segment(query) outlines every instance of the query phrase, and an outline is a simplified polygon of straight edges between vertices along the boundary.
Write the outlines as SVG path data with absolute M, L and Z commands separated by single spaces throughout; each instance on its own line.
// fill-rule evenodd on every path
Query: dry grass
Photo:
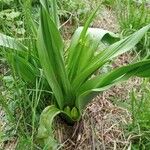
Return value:
M 94 27 L 102 28 L 102 29 L 111 31 L 115 33 L 117 33 L 119 30 L 119 24 L 117 23 L 117 19 L 115 15 L 115 12 L 111 9 L 106 7 L 102 7 L 100 13 L 95 20 L 93 24 Z
M 104 150 L 123 149 L 129 145 L 129 140 L 125 137 L 123 129 L 123 125 L 128 123 L 127 122 L 131 120 L 130 116 L 127 111 L 121 108 L 117 107 L 113 105 L 108 101 L 106 100 L 104 95 L 100 95 L 102 96 L 97 96 L 92 104 L 88 106 L 87 110 L 86 110 L 84 115 L 82 121 L 74 126 L 74 131 L 72 135 L 72 138 L 67 139 L 64 143 L 64 147 L 62 147 L 66 150 Z M 69 131 L 69 135 L 71 134 Z
M 127 110 L 117 106 L 112 103 L 111 100 L 114 96 L 120 100 L 126 100 L 129 93 L 132 88 L 140 85 L 140 81 L 137 77 L 137 79 L 132 79 L 126 83 L 119 85 L 119 87 L 114 87 L 111 89 L 97 96 L 89 105 L 85 111 L 83 115 L 82 121 L 81 121 L 72 127 L 69 127 L 62 123 L 57 123 L 57 136 L 63 145 L 61 148 L 65 150 L 127 150 L 130 145 L 130 136 L 126 136 L 124 128 L 128 123 L 132 121 L 131 115 Z M 65 130 L 68 129 L 68 131 Z

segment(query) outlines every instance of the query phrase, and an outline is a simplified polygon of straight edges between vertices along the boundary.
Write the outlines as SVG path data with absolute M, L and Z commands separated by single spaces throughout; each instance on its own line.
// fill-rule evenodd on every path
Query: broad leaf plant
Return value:
M 143 60 L 110 70 L 112 71 L 104 73 L 95 73 L 102 69 L 105 65 L 113 60 L 118 56 L 133 49 L 150 28 L 150 25 L 145 26 L 138 31 L 123 39 L 119 40 L 117 36 L 111 32 L 99 29 L 88 28 L 95 15 L 98 9 L 98 8 L 93 12 L 86 22 L 84 27 L 78 28 L 75 32 L 70 43 L 69 47 L 65 50 L 65 43 L 61 35 L 59 21 L 57 13 L 57 7 L 56 0 L 40 0 L 41 7 L 40 10 L 40 20 L 38 29 L 34 32 L 35 37 L 29 45 L 21 39 L 16 39 L 0 33 L 0 46 L 6 48 L 6 56 L 16 73 L 29 85 L 34 85 L 36 78 L 40 78 L 41 74 L 48 90 L 52 92 L 54 99 L 53 105 L 47 106 L 43 111 L 40 118 L 38 133 L 37 137 L 44 143 L 45 149 L 56 149 L 57 144 L 53 136 L 52 124 L 55 117 L 61 113 L 61 116 L 67 123 L 72 124 L 80 120 L 83 112 L 87 105 L 93 98 L 94 96 L 120 82 L 127 80 L 131 77 L 135 76 L 142 77 L 150 77 L 150 59 Z

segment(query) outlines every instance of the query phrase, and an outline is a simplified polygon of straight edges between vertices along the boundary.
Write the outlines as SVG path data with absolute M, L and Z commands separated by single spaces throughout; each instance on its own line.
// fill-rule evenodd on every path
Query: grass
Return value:
M 11 127 L 10 128 L 7 124 L 5 131 L 3 131 L 8 133 L 5 137 L 6 141 L 11 138 L 15 140 L 14 137 L 17 137 L 17 145 L 16 149 L 22 149 L 22 147 L 26 148 L 27 149 L 36 149 L 38 146 L 40 150 L 39 144 L 34 141 L 37 130 L 39 120 L 39 116 L 41 111 L 45 107 L 43 103 L 39 102 L 41 98 L 42 99 L 44 100 L 43 95 L 46 91 L 42 90 L 42 84 L 40 80 L 36 82 L 36 84 L 35 89 L 29 89 L 25 86 L 23 82 L 22 82 L 18 79 L 13 80 L 12 82 L 8 82 L 5 75 L 5 79 L 3 86 L 5 88 L 9 91 L 3 91 L 6 92 L 7 96 L 2 93 L 1 98 L 1 103 L 6 113 L 8 118 L 7 119 L 11 125 Z M 8 95 L 8 92 L 9 92 L 10 95 Z
M 64 22 L 68 20 L 69 22 L 77 26 L 82 23 L 83 25 L 83 22 L 87 19 L 90 14 L 90 11 L 95 8 L 96 8 L 96 3 L 100 3 L 96 0 L 92 0 L 94 1 L 88 0 L 90 1 L 83 0 L 79 0 L 75 1 L 71 0 L 63 0 L 59 2 L 58 1 L 59 10 L 59 14 L 61 22 Z M 68 19 L 69 17 L 69 20 Z
M 102 4 L 108 7 L 113 7 L 115 3 L 115 0 L 102 0 Z
M 116 13 L 118 17 L 118 21 L 120 25 L 120 29 L 124 37 L 136 31 L 141 28 L 141 27 L 150 23 L 150 10 L 148 6 L 147 7 L 147 3 L 145 0 L 140 3 L 137 3 L 133 0 L 127 0 L 123 1 L 117 0 L 116 3 L 117 10 Z M 138 45 L 137 48 L 138 53 L 139 52 L 141 52 L 141 56 L 144 55 L 149 55 L 150 47 L 149 38 L 150 40 L 150 34 L 149 31 Z
M 128 145 L 127 147 L 128 147 L 132 150 L 138 150 L 143 149 L 141 150 L 146 150 L 150 148 L 150 138 L 149 133 L 150 123 L 149 119 L 150 111 L 150 100 L 149 102 L 150 94 L 150 88 L 149 79 L 145 79 L 141 80 L 139 79 L 135 79 L 139 83 L 135 89 L 135 85 L 130 81 L 129 83 L 130 85 L 127 90 L 129 91 L 125 94 L 128 95 L 123 98 L 119 96 L 118 97 L 118 98 L 113 97 L 113 100 L 114 104 L 127 111 L 126 117 L 127 116 L 129 117 L 125 122 L 122 127 L 124 131 L 124 137 L 126 137 Z
M 133 91 L 131 94 L 131 108 L 130 110 L 132 114 L 132 122 L 128 127 L 128 131 L 131 136 L 132 148 L 133 150 L 136 149 L 141 149 L 146 150 L 150 148 L 150 134 L 149 130 L 150 126 L 150 122 L 149 118 L 150 112 L 150 100 L 149 102 L 150 96 L 150 91 L 149 80 L 145 80 L 143 84 L 142 83 L 142 88 L 140 92 L 136 91 Z

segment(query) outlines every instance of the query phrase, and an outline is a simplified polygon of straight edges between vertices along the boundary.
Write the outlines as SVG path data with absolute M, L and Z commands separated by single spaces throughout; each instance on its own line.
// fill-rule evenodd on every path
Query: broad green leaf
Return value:
M 35 37 L 37 36 L 37 29 L 38 31 L 36 24 L 32 18 L 30 18 L 31 24 L 31 28 L 32 32 Z
M 39 35 L 38 39 L 39 37 L 38 44 L 38 49 L 39 59 L 43 70 L 47 80 L 57 100 L 58 105 L 62 110 L 64 103 L 63 105 L 64 101 L 64 100 L 62 92 L 59 84 L 57 80 L 52 66 L 51 67 L 51 62 L 49 57 L 48 54 L 48 53 L 45 47 L 43 39 L 41 39 L 42 36 L 40 32 L 37 34 L 39 34 L 38 37 Z
M 36 44 L 35 39 L 28 39 L 28 38 L 23 40 L 24 43 L 29 46 L 29 47 L 27 47 L 23 44 L 21 43 L 22 39 L 16 39 L 9 36 L 7 36 L 3 34 L 0 33 L 0 46 L 6 48 L 11 49 L 11 51 L 6 50 L 5 52 L 7 53 L 8 52 L 20 55 L 21 56 L 27 60 L 31 60 L 35 66 L 37 66 L 38 69 L 40 66 L 39 61 L 37 57 L 37 51 L 35 47 L 34 43 L 35 45 L 35 42 Z M 30 47 L 30 46 L 31 44 L 31 42 L 33 46 Z
M 57 27 L 59 27 L 59 21 L 57 9 L 57 0 L 40 0 L 40 2 L 42 6 L 45 10 L 46 11 L 49 13 L 49 17 L 51 17 L 51 18 Z M 51 6 L 51 9 L 48 7 Z
M 67 113 L 57 108 L 56 106 L 52 105 L 51 106 L 47 106 L 43 111 L 41 114 L 40 119 L 38 131 L 37 137 L 41 143 L 43 143 L 45 147 L 43 148 L 45 149 L 52 150 L 56 150 L 58 145 L 58 144 L 54 137 L 53 133 L 53 129 L 52 127 L 54 119 L 57 115 L 61 114 L 65 116 L 69 123 L 70 121 L 70 123 L 74 122 Z
M 104 30 L 100 28 L 88 28 L 87 33 L 88 34 L 90 35 L 94 42 L 95 41 L 107 43 L 110 45 L 111 44 L 112 44 L 120 39 L 119 36 L 120 35 L 114 34 L 114 33 L 107 30 Z M 74 36 L 79 37 L 83 29 L 83 27 L 78 27 L 74 34 Z
M 50 0 L 51 4 L 51 14 L 53 15 L 51 15 L 55 24 L 56 24 L 57 28 L 59 27 L 59 21 L 57 7 L 57 0 Z
M 74 80 L 73 85 L 73 89 L 78 89 L 87 79 L 91 77 L 91 76 L 95 71 L 101 67 L 107 62 L 114 58 L 115 57 L 132 49 L 141 39 L 148 30 L 149 30 L 150 26 L 149 24 L 138 31 L 126 38 L 113 44 L 107 48 L 103 51 L 101 52 L 89 62 L 89 64 L 86 69 L 82 72 L 81 72 L 80 76 L 77 76 Z
M 87 30 L 86 39 L 85 37 L 84 42 L 80 42 L 77 47 L 74 48 L 74 50 L 78 51 L 79 49 L 77 48 L 81 47 L 81 53 L 80 51 L 79 56 L 75 56 L 78 57 L 78 60 L 76 64 L 77 68 L 75 68 L 77 75 L 81 73 L 84 68 L 87 67 L 87 66 L 91 60 L 94 56 L 98 49 L 101 49 L 103 43 L 105 43 L 110 44 L 116 42 L 114 41 L 118 41 L 119 37 L 113 33 L 106 30 L 104 30 L 96 28 L 90 28 Z M 72 49 L 76 42 L 78 42 L 80 35 L 83 29 L 83 27 L 79 27 L 75 32 L 75 33 L 72 40 L 71 45 Z M 74 55 L 78 55 L 76 54 L 74 53 Z M 69 64 L 66 65 L 69 66 Z M 99 48 L 97 47 L 100 46 Z M 104 45 L 103 46 L 104 48 Z
M 82 92 L 81 91 L 85 92 L 86 91 L 91 90 L 89 89 L 93 89 L 103 86 L 105 86 L 113 82 L 117 79 L 119 79 L 123 77 L 124 75 L 129 74 L 133 76 L 140 76 L 140 75 L 144 77 L 148 77 L 150 76 L 149 72 L 146 71 L 149 71 L 150 60 L 143 60 L 145 61 L 141 61 L 133 64 L 128 64 L 130 65 L 120 67 L 111 71 L 111 72 L 101 75 L 99 75 L 85 82 L 78 91 L 80 91 L 79 93 L 81 94 Z
M 14 38 L 7 36 L 1 33 L 0 34 L 0 46 L 12 49 L 19 51 L 25 51 L 25 53 L 28 49 L 28 48 L 19 42 Z
M 47 149 L 52 150 L 56 150 L 58 145 L 57 141 L 54 138 L 52 127 L 52 124 L 54 119 L 57 115 L 61 113 L 61 109 L 60 111 L 57 107 L 53 106 L 49 106 L 45 108 L 42 113 L 40 117 L 39 127 L 38 129 L 38 133 L 37 137 L 42 144 L 43 142 L 44 148 L 44 149 L 49 150 Z
M 150 77 L 150 65 L 147 65 L 144 67 L 139 68 L 136 72 L 136 76 L 141 77 Z
M 65 104 L 72 105 L 73 105 L 73 101 L 71 101 L 72 97 L 71 87 L 66 73 L 65 68 L 63 57 L 63 42 L 59 31 L 54 23 L 49 16 L 48 12 L 43 8 L 41 10 L 41 15 L 39 32 L 38 37 L 38 51 L 41 64 L 44 71 L 44 73 L 47 79 L 49 84 L 51 87 L 53 91 L 58 104 L 61 109 L 63 108 Z
M 92 89 L 81 94 L 82 95 L 77 96 L 76 103 L 75 104 L 78 109 L 79 109 L 81 115 L 84 109 L 87 105 L 90 101 L 91 102 L 96 95 L 101 94 L 99 93 L 108 89 L 114 85 L 112 84 L 108 85 L 110 86 L 106 86 L 101 88 L 95 89 L 97 88 L 93 89 Z
M 40 70 L 39 72 L 38 68 L 34 67 L 30 62 L 16 54 L 10 53 L 12 54 L 8 54 L 8 59 L 14 70 L 15 70 L 16 74 L 18 74 L 21 78 L 22 79 L 26 82 L 28 83 L 32 83 L 34 84 L 35 82 L 37 77 L 40 77 Z
M 90 16 L 86 22 L 84 27 L 82 31 L 79 35 L 80 36 L 76 36 L 76 34 L 73 39 L 73 41 L 70 46 L 68 50 L 68 54 L 67 67 L 68 74 L 70 81 L 72 81 L 76 75 L 78 69 L 78 65 L 77 65 L 80 58 L 80 55 L 82 51 L 84 44 L 85 44 L 86 34 L 89 26 L 92 21 L 92 20 L 96 14 L 99 8 L 99 6 Z M 77 33 L 79 33 L 78 31 Z
M 50 13 L 49 10 L 49 0 L 40 0 L 41 8 L 42 6 L 45 10 L 46 11 L 49 13 Z
M 97 92 L 105 90 L 119 82 L 129 79 L 131 76 L 135 76 L 150 77 L 150 68 L 148 67 L 150 64 L 150 60 L 144 60 L 146 61 L 141 61 L 134 64 L 132 64 L 115 69 L 110 72 L 103 75 L 100 75 L 94 78 L 89 80 L 82 85 L 78 90 L 78 94 L 79 99 L 77 99 L 76 104 L 78 108 L 83 109 L 82 107 L 85 107 L 90 100 L 93 95 L 95 95 L 95 91 L 97 94 Z

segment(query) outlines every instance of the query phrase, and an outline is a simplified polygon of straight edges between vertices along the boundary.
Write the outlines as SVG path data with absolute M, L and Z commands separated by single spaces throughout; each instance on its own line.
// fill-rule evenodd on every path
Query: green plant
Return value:
M 112 7 L 114 6 L 116 0 L 102 0 L 102 4 L 107 6 Z
M 36 80 L 40 78 L 44 80 L 46 79 L 51 89 L 53 96 L 53 105 L 46 107 L 43 111 L 40 118 L 40 125 L 38 131 L 38 138 L 44 145 L 44 149 L 56 149 L 57 144 L 53 137 L 52 124 L 54 118 L 59 114 L 67 123 L 72 124 L 75 122 L 80 120 L 83 111 L 86 106 L 98 92 L 102 91 L 122 81 L 126 80 L 132 76 L 149 77 L 150 68 L 149 67 L 150 61 L 149 59 L 115 69 L 103 74 L 97 74 L 96 71 L 103 68 L 105 64 L 109 63 L 113 59 L 119 55 L 132 49 L 141 39 L 149 29 L 150 25 L 144 27 L 138 31 L 122 40 L 113 43 L 112 39 L 108 31 L 102 31 L 96 33 L 99 34 L 93 37 L 93 35 L 88 28 L 98 9 L 90 16 L 83 28 L 79 28 L 75 33 L 68 49 L 66 53 L 64 53 L 64 44 L 59 29 L 56 0 L 51 1 L 51 10 L 49 9 L 49 0 L 40 0 L 41 5 L 40 16 L 40 20 L 38 32 L 38 36 L 36 40 L 37 44 L 30 47 L 26 47 L 17 40 L 1 34 L 0 45 L 11 49 L 11 51 L 6 50 L 6 55 L 9 61 L 13 66 L 15 71 L 25 82 L 29 84 L 28 86 L 34 85 Z M 99 51 L 99 44 L 105 43 L 106 48 Z M 112 44 L 109 46 L 108 42 Z M 49 14 L 50 10 L 52 15 Z M 35 44 L 34 39 L 33 42 Z
M 91 4 L 94 5 L 95 3 L 95 1 L 93 1 L 79 0 L 74 1 L 72 0 L 61 0 L 63 1 L 58 1 L 59 13 L 61 19 L 64 20 L 68 20 L 69 17 L 71 20 L 72 21 L 76 21 L 77 23 L 82 20 L 83 20 L 88 17 L 88 16 L 90 12 L 91 6 L 92 8 Z
M 19 36 L 24 36 L 25 32 L 24 24 L 22 16 L 21 9 L 20 10 L 17 6 L 19 2 L 18 2 L 15 0 L 0 0 L 0 31 L 4 33 L 9 35 L 14 36 L 14 35 L 18 37 L 18 36 L 21 37 Z
M 143 26 L 149 24 L 150 20 L 149 17 L 150 13 L 149 9 L 146 5 L 146 1 L 142 0 L 144 1 L 140 4 L 138 4 L 133 0 L 125 0 L 122 2 L 118 0 L 117 3 L 118 1 L 118 18 L 119 16 L 118 20 L 120 24 L 121 30 L 122 30 L 127 33 L 125 34 L 130 34 L 135 31 L 139 29 Z
M 7 5 L 5 4 L 9 5 L 11 5 L 9 4 L 13 2 L 13 0 L 0 0 L 0 6 L 3 5 Z
M 142 27 L 150 23 L 150 11 L 148 5 L 147 7 L 147 2 L 144 0 L 138 3 L 137 1 L 133 0 L 125 0 L 123 1 L 117 0 L 116 6 L 117 6 L 117 12 L 118 21 L 120 25 L 120 29 L 123 35 L 123 36 L 127 36 L 138 30 Z M 138 44 L 137 47 L 137 51 L 141 51 L 141 54 L 147 55 L 148 54 L 149 56 L 150 45 L 149 41 L 150 37 L 150 33 L 148 31 L 147 33 L 143 38 Z M 145 51 L 142 50 L 145 49 Z
M 10 3 L 6 2 L 8 1 L 0 2 L 0 3 L 4 4 L 6 3 L 9 5 L 4 7 L 3 4 L 0 13 L 0 28 L 1 32 L 14 37 L 28 37 L 29 39 L 29 35 L 32 36 L 33 36 L 33 33 L 31 32 L 37 32 L 32 30 L 36 30 L 36 26 L 33 22 L 32 18 L 37 18 L 36 13 L 37 15 L 36 10 L 38 6 L 39 5 L 35 4 L 35 1 L 31 0 L 25 0 L 27 1 L 19 0 L 10 0 Z M 30 27 L 34 25 L 34 29 Z M 32 10 L 33 7 L 33 12 Z
M 37 79 L 34 87 L 29 88 L 27 85 L 15 76 L 12 76 L 2 75 L 1 80 L 2 83 L 3 81 L 2 87 L 3 87 L 0 92 L 0 105 L 3 109 L 4 112 L 5 110 L 5 118 L 3 117 L 1 121 L 6 124 L 4 129 L 3 130 L 4 135 L 2 137 L 2 143 L 5 143 L 10 141 L 17 137 L 17 141 L 16 150 L 22 149 L 22 147 L 26 148 L 27 149 L 33 149 L 38 147 L 34 140 L 39 119 L 40 113 L 42 110 L 46 105 L 47 104 L 43 102 L 46 96 L 47 91 L 43 90 L 43 83 L 41 83 L 41 79 Z M 4 149 L 4 146 L 0 148 Z M 39 100 L 42 99 L 42 102 Z
M 138 90 L 132 89 L 134 90 L 130 93 L 130 97 L 129 100 L 131 101 L 127 101 L 123 103 L 121 103 L 121 105 L 123 104 L 123 107 L 129 111 L 131 113 L 132 121 L 128 123 L 125 127 L 126 129 L 126 133 L 128 137 L 130 136 L 131 145 L 131 149 L 135 150 L 139 149 L 146 150 L 150 148 L 150 130 L 149 132 L 150 124 L 149 116 L 150 114 L 150 100 L 149 102 L 150 96 L 150 92 L 149 79 L 144 79 L 144 81 L 141 85 L 140 90 Z
M 7 9 L 0 12 L 0 20 L 2 23 L 0 25 L 2 33 L 3 32 L 7 33 L 11 35 L 23 35 L 25 34 L 25 30 L 23 26 L 24 25 L 22 20 L 21 22 L 18 18 L 20 18 L 21 14 L 21 12 L 17 11 L 16 11 L 13 9 Z
M 52 90 L 55 97 L 55 106 L 48 106 L 43 112 L 41 116 L 39 131 L 38 136 L 44 139 L 45 144 L 52 141 L 50 134 L 52 134 L 52 131 L 50 127 L 55 116 L 60 113 L 64 113 L 64 118 L 69 122 L 74 122 L 80 120 L 81 116 L 83 110 L 87 104 L 95 94 L 96 92 L 101 91 L 113 85 L 122 80 L 125 80 L 134 75 L 141 76 L 148 76 L 148 65 L 150 61 L 148 60 L 143 61 L 116 69 L 109 73 L 102 75 L 95 76 L 93 79 L 91 76 L 97 70 L 102 67 L 105 63 L 109 61 L 113 58 L 122 53 L 129 50 L 137 44 L 144 34 L 149 28 L 150 26 L 148 25 L 132 35 L 112 45 L 95 56 L 94 55 L 98 46 L 99 40 L 93 42 L 89 34 L 86 34 L 90 23 L 92 19 L 96 12 L 93 13 L 86 23 L 82 31 L 75 33 L 67 54 L 67 57 L 64 61 L 63 54 L 63 42 L 61 38 L 60 34 L 55 23 L 49 16 L 46 3 L 42 2 L 40 25 L 39 29 L 38 40 L 38 50 L 40 62 L 41 64 L 47 80 Z M 45 118 L 49 118 L 49 120 L 45 120 Z M 91 60 L 91 62 L 88 61 Z

